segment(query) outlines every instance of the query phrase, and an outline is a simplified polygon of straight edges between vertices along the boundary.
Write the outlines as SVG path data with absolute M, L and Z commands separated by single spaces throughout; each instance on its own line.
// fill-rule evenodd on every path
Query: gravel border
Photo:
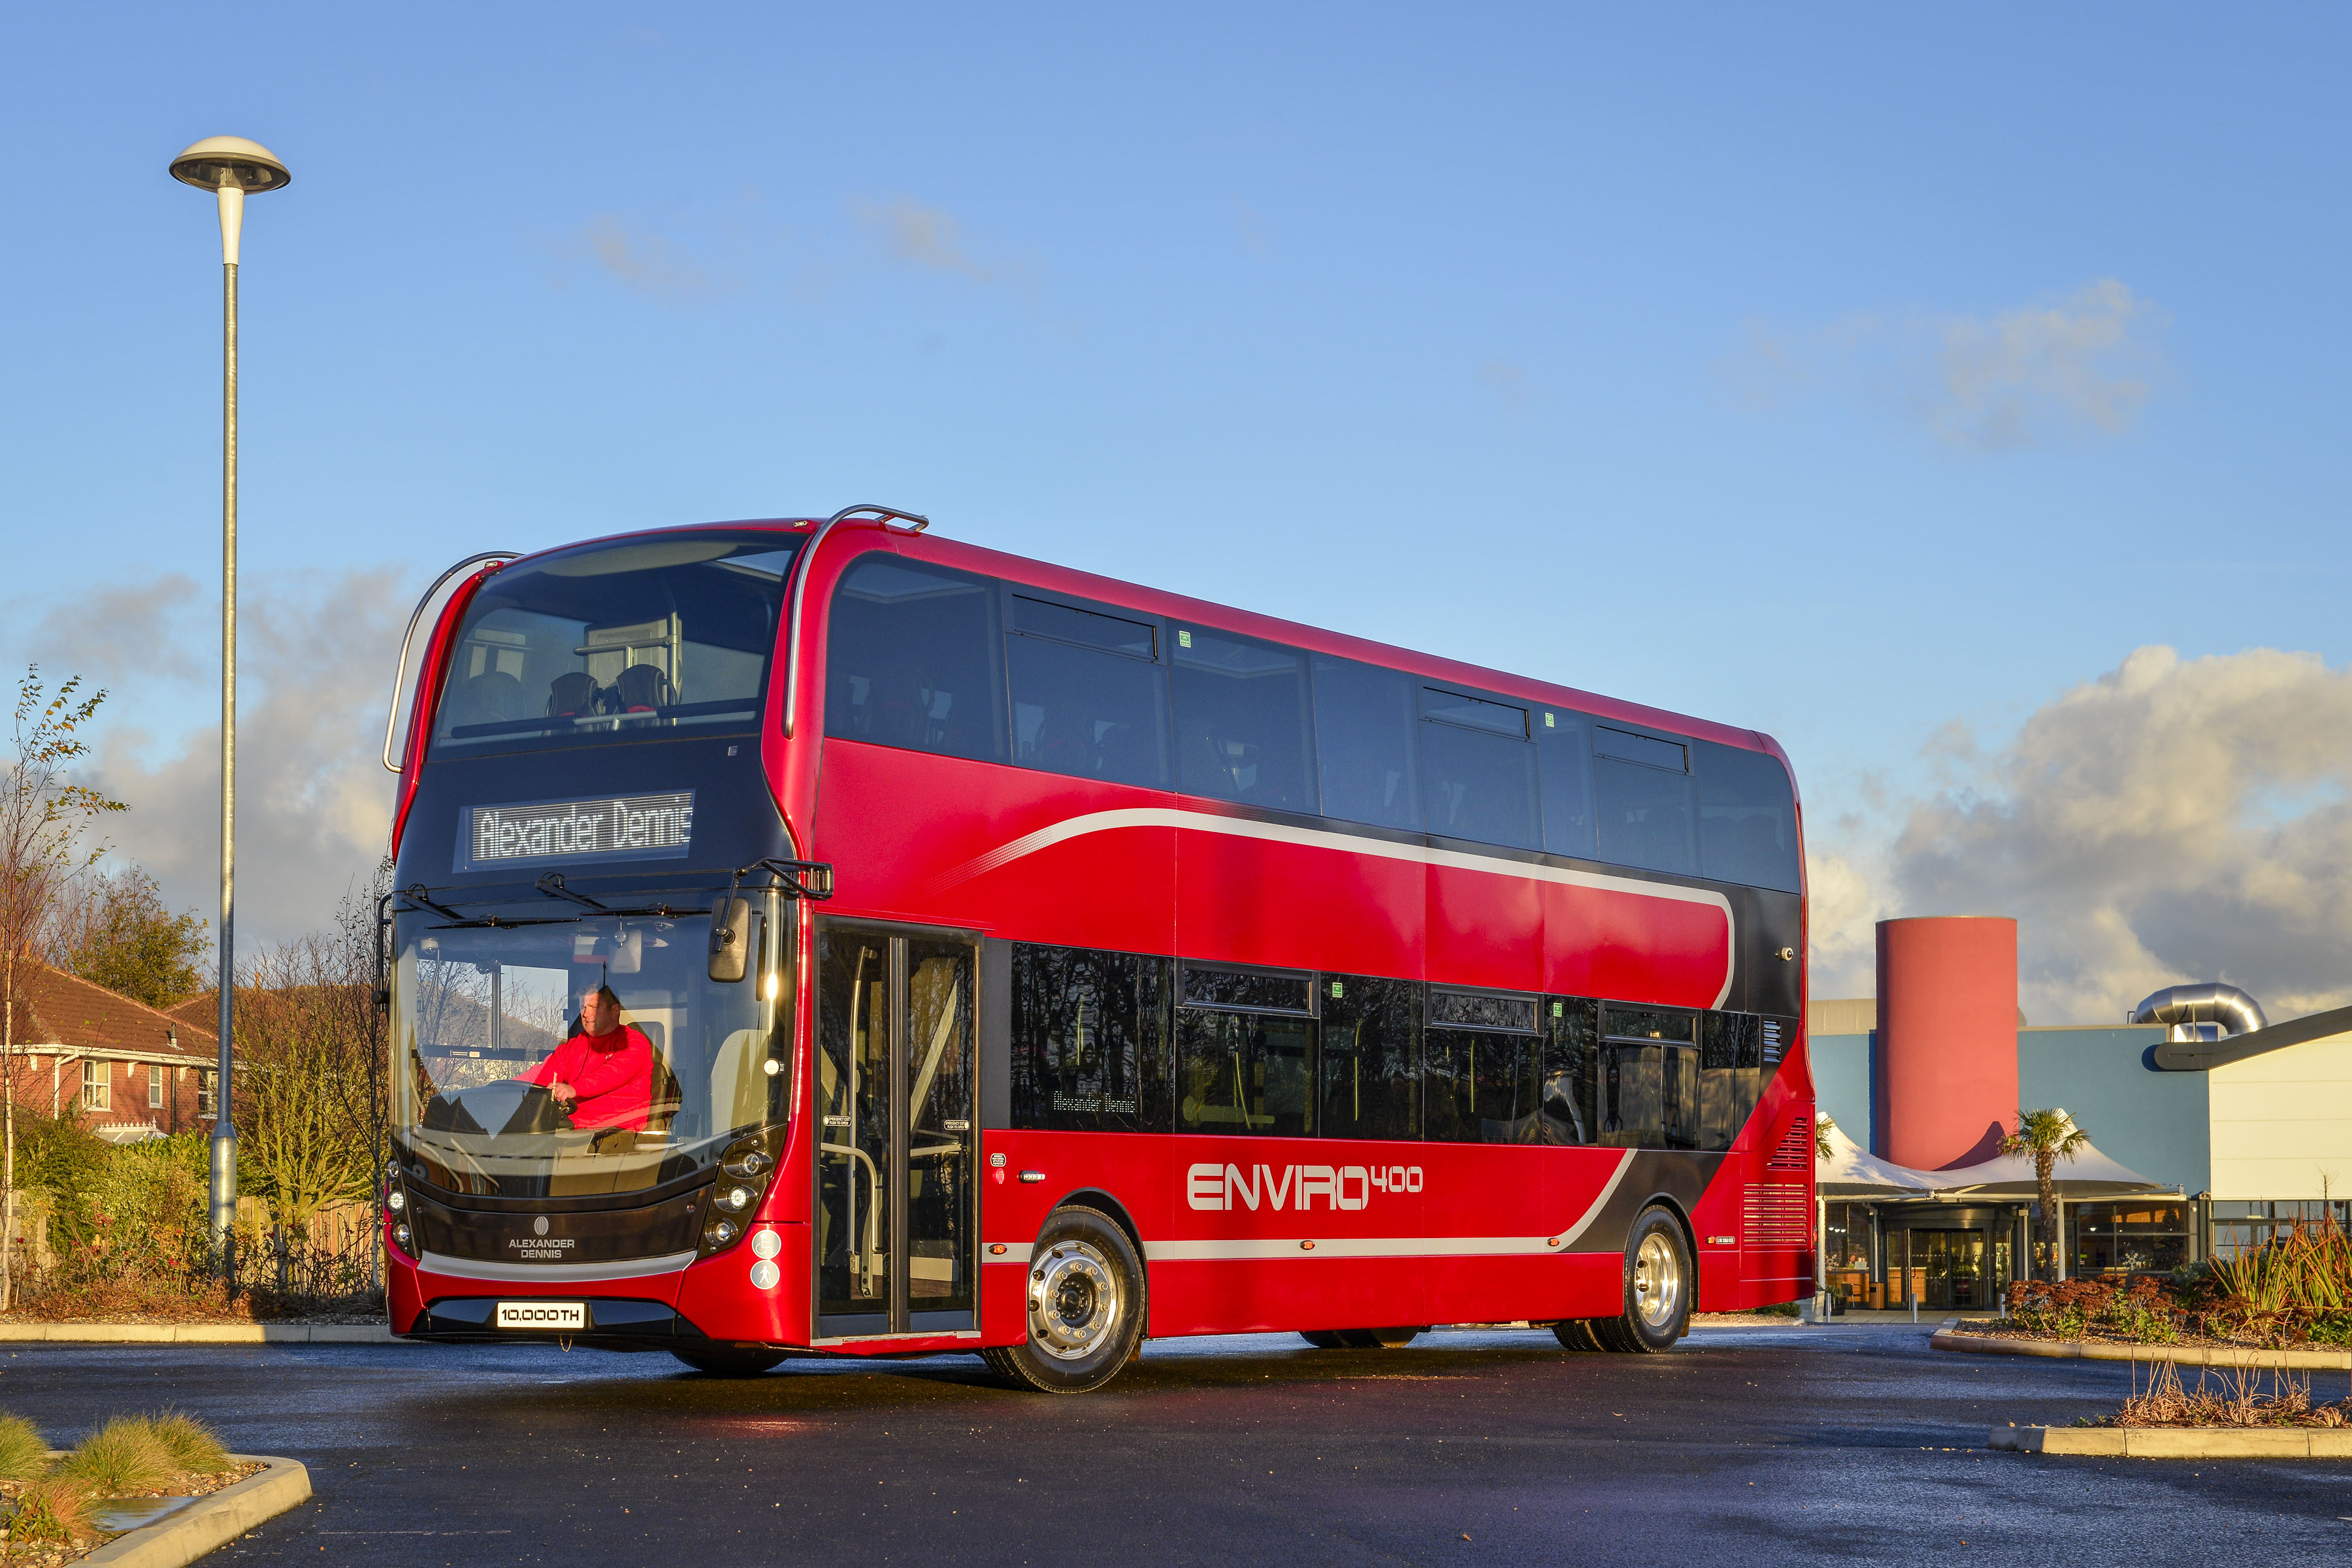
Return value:
M 387 1324 L 298 1324 L 223 1323 L 151 1324 L 60 1321 L 0 1323 L 0 1344 L 43 1342 L 100 1343 L 106 1342 L 249 1344 L 265 1343 L 383 1343 L 395 1342 Z
M 1987 1447 L 1994 1450 L 2047 1454 L 2158 1458 L 2352 1458 L 2352 1428 L 2290 1427 L 2074 1427 L 2011 1426 L 1992 1428 Z
M 76 1568 L 181 1568 L 311 1497 L 312 1490 L 306 1468 L 294 1459 L 265 1456 L 230 1455 L 234 1462 L 261 1464 L 262 1471 L 219 1491 L 196 1498 L 187 1507 L 155 1522 L 123 1533 L 79 1560 Z
M 1934 1334 L 1929 1341 L 1932 1349 L 1973 1353 L 2008 1354 L 2056 1359 L 2087 1359 L 2140 1363 L 2171 1362 L 2179 1364 L 2312 1370 L 2352 1370 L 2352 1351 L 2305 1351 L 2280 1349 L 2126 1344 L 2095 1341 L 2052 1341 L 1959 1333 L 1948 1328 Z

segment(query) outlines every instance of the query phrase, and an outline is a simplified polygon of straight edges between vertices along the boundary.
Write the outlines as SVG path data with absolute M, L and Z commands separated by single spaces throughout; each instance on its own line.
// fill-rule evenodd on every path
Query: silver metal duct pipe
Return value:
M 2236 986 L 2215 983 L 2170 986 L 2152 994 L 2140 1003 L 2130 1017 L 2130 1023 L 2166 1025 L 2173 1041 L 2189 1041 L 2254 1033 L 2269 1026 L 2259 1002 Z M 2211 1034 L 2200 1026 L 2219 1026 Z

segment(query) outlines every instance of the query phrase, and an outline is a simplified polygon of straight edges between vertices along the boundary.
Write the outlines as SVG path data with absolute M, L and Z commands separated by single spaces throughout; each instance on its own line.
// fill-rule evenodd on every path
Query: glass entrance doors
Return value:
M 825 921 L 817 931 L 817 1314 L 820 1338 L 948 1331 L 976 1327 L 976 1237 L 974 999 L 975 944 L 956 937 Z
M 1999 1293 L 1998 1284 L 1989 1268 L 1987 1234 L 1977 1230 L 1934 1230 L 1913 1228 L 1907 1232 L 1911 1266 L 1924 1308 L 1976 1310 L 1993 1305 Z M 1906 1232 L 1890 1235 L 1890 1257 L 1899 1263 Z M 1890 1277 L 1899 1279 L 1899 1268 Z

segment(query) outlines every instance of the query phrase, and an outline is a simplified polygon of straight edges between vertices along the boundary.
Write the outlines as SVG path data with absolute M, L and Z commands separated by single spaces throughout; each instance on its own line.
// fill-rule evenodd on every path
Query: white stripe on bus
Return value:
M 1145 1258 L 1150 1262 L 1256 1261 L 1281 1259 L 1308 1261 L 1328 1258 L 1371 1259 L 1454 1257 L 1558 1256 L 1563 1253 L 1593 1225 L 1631 1169 L 1635 1152 L 1626 1149 L 1608 1180 L 1576 1223 L 1554 1236 L 1517 1237 L 1315 1237 L 1312 1252 L 1301 1247 L 1302 1237 L 1213 1239 L 1145 1242 Z M 1034 1244 L 1005 1242 L 1003 1254 L 989 1253 L 988 1263 L 1027 1265 L 1033 1258 Z
M 1737 923 L 1727 898 L 1719 892 L 1596 872 L 1582 871 L 1330 831 L 1169 807 L 1133 807 L 1092 813 L 1066 819 L 1016 838 L 938 876 L 924 888 L 926 895 L 936 896 L 961 883 L 1061 843 L 1098 833 L 1133 828 L 1165 827 L 1299 845 L 1350 854 L 1713 907 L 1720 910 L 1727 925 L 1723 984 L 1711 1006 L 1720 1007 L 1731 989 Z

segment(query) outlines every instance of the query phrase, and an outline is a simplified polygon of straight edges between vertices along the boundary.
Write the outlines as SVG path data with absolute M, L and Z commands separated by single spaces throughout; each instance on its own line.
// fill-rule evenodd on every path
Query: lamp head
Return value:
M 181 153 L 169 166 L 173 176 L 193 186 L 208 191 L 234 189 L 246 194 L 273 190 L 290 184 L 290 174 L 282 162 L 260 144 L 241 137 L 217 136 L 199 140 Z

